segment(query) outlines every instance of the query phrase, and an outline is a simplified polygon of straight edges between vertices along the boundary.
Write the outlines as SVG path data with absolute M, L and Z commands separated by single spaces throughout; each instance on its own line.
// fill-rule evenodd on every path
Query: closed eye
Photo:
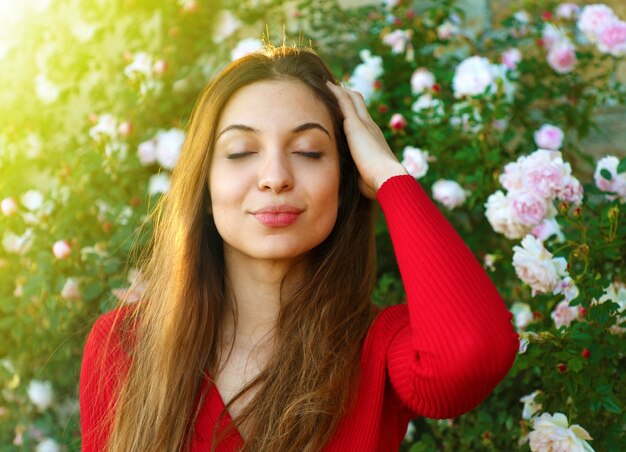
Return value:
M 227 159 L 236 159 L 248 156 L 249 155 L 253 154 L 253 152 L 249 151 L 245 151 L 241 152 L 231 153 L 226 156 Z
M 295 152 L 295 154 L 300 155 L 307 157 L 316 159 L 320 159 L 322 157 L 322 153 L 321 152 L 313 151 L 298 151 L 300 152 Z

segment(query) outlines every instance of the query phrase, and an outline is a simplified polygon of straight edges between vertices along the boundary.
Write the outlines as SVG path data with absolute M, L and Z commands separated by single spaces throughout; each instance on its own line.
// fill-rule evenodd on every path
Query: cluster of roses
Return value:
M 522 156 L 516 161 L 505 165 L 504 172 L 498 178 L 508 193 L 499 190 L 490 195 L 485 205 L 487 218 L 495 231 L 503 234 L 510 239 L 518 239 L 533 231 L 542 240 L 557 232 L 551 227 L 556 211 L 552 202 L 556 199 L 577 204 L 582 202 L 583 195 L 582 184 L 572 175 L 570 163 L 563 161 L 560 151 L 541 148 L 527 156 Z
M 133 54 L 127 52 L 123 56 L 128 63 L 124 70 L 125 74 L 131 82 L 137 84 L 141 95 L 143 96 L 150 92 L 157 92 L 162 89 L 163 85 L 160 77 L 168 70 L 168 63 L 163 59 L 153 60 L 152 56 L 145 52 L 140 52 Z
M 177 162 L 186 135 L 184 131 L 177 128 L 172 128 L 168 130 L 158 130 L 154 136 L 138 145 L 137 154 L 139 160 L 142 165 L 147 166 L 157 163 L 163 168 L 167 170 L 173 169 Z M 128 145 L 124 139 L 128 137 L 133 129 L 132 123 L 128 121 L 119 122 L 112 114 L 90 115 L 90 121 L 94 124 L 89 131 L 89 135 L 94 141 L 103 145 L 105 156 L 109 158 L 115 155 L 121 160 L 125 159 L 128 151 Z M 164 172 L 152 175 L 148 184 L 148 194 L 153 195 L 159 193 L 164 193 L 168 191 L 170 182 L 168 174 Z
M 547 51 L 547 64 L 559 74 L 571 73 L 577 63 L 576 46 L 562 25 L 564 22 L 576 20 L 576 39 L 581 44 L 594 44 L 600 52 L 617 57 L 626 55 L 626 23 L 618 18 L 610 7 L 603 4 L 587 5 L 581 9 L 577 4 L 568 2 L 558 5 L 555 16 L 557 20 L 553 20 L 552 14 L 548 12 L 543 15 L 544 22 L 541 42 Z M 521 11 L 514 16 L 522 25 L 522 31 L 530 21 L 529 15 Z

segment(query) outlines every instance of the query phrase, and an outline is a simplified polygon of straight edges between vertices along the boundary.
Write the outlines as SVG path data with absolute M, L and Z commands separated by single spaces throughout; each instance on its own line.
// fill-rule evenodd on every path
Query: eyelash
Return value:
M 302 151 L 298 152 L 295 152 L 295 154 L 310 158 L 316 159 L 320 159 L 322 157 L 322 153 L 321 152 L 313 151 Z M 253 154 L 253 152 L 240 152 L 236 153 L 228 154 L 226 158 L 229 159 L 236 159 L 244 157 L 248 155 Z

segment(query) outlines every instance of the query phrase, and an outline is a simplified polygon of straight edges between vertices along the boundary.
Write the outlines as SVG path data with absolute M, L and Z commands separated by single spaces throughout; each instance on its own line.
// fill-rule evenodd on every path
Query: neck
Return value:
M 229 288 L 236 307 L 236 312 L 227 312 L 224 319 L 224 337 L 228 344 L 232 342 L 233 333 L 236 333 L 235 346 L 244 349 L 249 349 L 266 341 L 271 341 L 280 309 L 281 296 L 289 293 L 299 272 L 290 272 L 293 262 L 253 259 L 225 249 L 225 258 L 226 274 L 229 281 Z M 233 318 L 237 316 L 236 326 Z

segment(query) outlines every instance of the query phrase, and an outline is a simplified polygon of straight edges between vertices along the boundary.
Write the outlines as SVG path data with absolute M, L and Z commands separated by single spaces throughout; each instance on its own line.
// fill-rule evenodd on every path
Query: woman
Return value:
M 411 417 L 453 418 L 481 403 L 511 368 L 519 343 L 510 321 L 511 317 L 493 284 L 462 240 L 413 178 L 407 175 L 369 115 L 361 94 L 337 86 L 327 67 L 312 51 L 282 47 L 246 56 L 228 66 L 209 85 L 198 100 L 168 194 L 161 201 L 155 217 L 155 235 L 143 268 L 148 287 L 141 302 L 106 313 L 96 322 L 86 344 L 80 383 L 81 420 L 84 450 L 143 451 L 215 450 L 292 451 L 397 451 Z M 375 276 L 371 200 L 377 199 L 386 217 L 409 302 L 379 311 L 369 300 Z

